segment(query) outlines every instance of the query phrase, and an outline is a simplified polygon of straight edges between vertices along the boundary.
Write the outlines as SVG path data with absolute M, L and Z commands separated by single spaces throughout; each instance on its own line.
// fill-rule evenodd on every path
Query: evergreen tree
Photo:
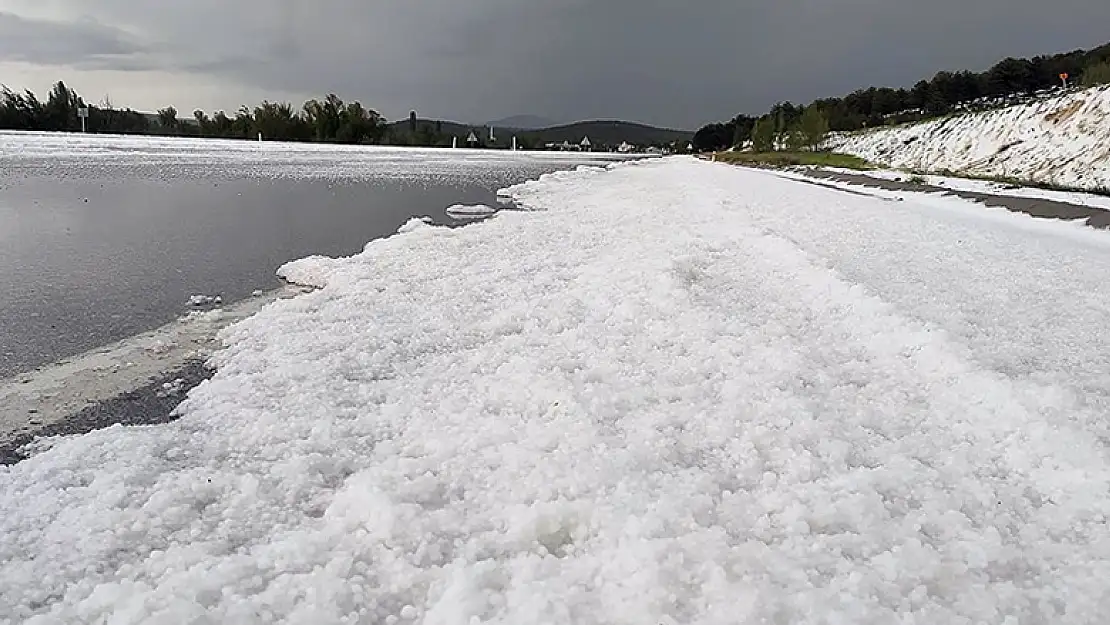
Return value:
M 169 132 L 173 132 L 177 130 L 178 126 L 177 111 L 173 106 L 169 106 L 157 111 L 158 122 L 160 127 Z
M 989 70 L 986 77 L 987 95 L 1002 96 L 1026 92 L 1031 93 L 1037 89 L 1037 85 L 1033 82 L 1034 74 L 1031 62 L 1025 59 L 1011 58 L 1003 59 Z
M 733 138 L 733 131 L 728 128 L 726 124 L 714 123 L 705 126 L 697 131 L 694 136 L 692 141 L 695 151 L 701 153 L 722 150 L 727 148 L 732 144 Z
M 312 130 L 306 120 L 298 114 L 290 103 L 276 103 L 264 101 L 254 109 L 252 116 L 253 123 L 251 127 L 252 134 L 256 135 L 260 132 L 265 139 L 279 140 L 306 140 L 312 136 Z
M 776 122 L 774 118 L 769 116 L 764 116 L 755 122 L 752 133 L 753 150 L 756 152 L 769 152 L 774 150 L 776 135 Z
M 817 150 L 829 131 L 829 126 L 827 118 L 822 111 L 815 106 L 807 106 L 799 121 L 798 128 L 802 143 L 806 147 L 812 150 Z
M 256 132 L 254 126 L 254 119 L 251 111 L 246 105 L 242 105 L 236 112 L 234 119 L 231 122 L 230 136 L 238 138 L 252 138 L 256 137 Z
M 800 125 L 800 121 L 794 124 L 786 131 L 781 135 L 781 144 L 787 151 L 796 152 L 801 151 L 806 145 L 806 139 Z
M 6 85 L 0 93 L 0 128 L 23 130 L 41 130 L 45 118 L 43 105 L 32 92 L 28 90 L 21 94 L 13 92 Z
M 193 111 L 194 118 L 196 121 L 199 134 L 207 136 L 212 134 L 211 121 L 203 110 L 198 109 Z
M 233 136 L 233 130 L 234 122 L 224 111 L 220 110 L 213 115 L 211 124 L 212 136 L 229 138 Z
M 44 130 L 67 131 L 76 130 L 80 128 L 77 116 L 78 98 L 77 94 L 66 86 L 63 81 L 58 81 L 52 89 L 42 110 L 44 117 L 42 126 Z
M 746 115 L 738 115 L 731 123 L 733 127 L 733 134 L 731 142 L 732 147 L 741 148 L 751 140 L 752 132 L 756 119 Z
M 1110 60 L 1089 65 L 1083 72 L 1081 80 L 1084 86 L 1095 86 L 1105 84 L 1110 84 Z

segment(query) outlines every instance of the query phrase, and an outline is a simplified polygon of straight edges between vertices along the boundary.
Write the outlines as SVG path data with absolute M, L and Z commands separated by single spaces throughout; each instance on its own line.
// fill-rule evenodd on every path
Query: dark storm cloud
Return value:
M 120 68 L 135 62 L 134 57 L 144 51 L 126 33 L 90 19 L 67 21 L 56 21 L 27 18 L 10 12 L 0 11 L 0 60 L 27 62 L 36 64 L 94 66 Z
M 1008 55 L 1023 56 L 1092 46 L 1110 40 L 1110 3 L 1105 0 L 929 0 L 779 0 L 773 1 L 679 0 L 195 0 L 189 3 L 136 3 L 130 0 L 45 0 L 65 23 L 67 36 L 0 43 L 2 54 L 45 64 L 65 63 L 94 52 L 103 66 L 151 63 L 266 92 L 320 94 L 332 91 L 397 117 L 414 107 L 423 115 L 474 121 L 520 113 L 560 118 L 627 118 L 686 128 L 741 112 L 758 112 L 779 100 L 805 101 L 874 84 L 907 85 L 940 69 L 982 69 Z M 142 50 L 109 26 L 119 20 L 157 52 Z M 25 0 L 0 0 L 0 8 L 33 6 Z M 78 22 L 80 14 L 96 13 L 101 23 Z M 62 28 L 61 21 L 34 28 Z

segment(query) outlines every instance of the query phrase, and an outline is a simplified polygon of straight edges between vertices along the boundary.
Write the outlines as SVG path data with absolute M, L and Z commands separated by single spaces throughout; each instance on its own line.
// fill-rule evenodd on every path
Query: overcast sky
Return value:
M 583 0 L 35 0 L 0 0 L 0 83 L 42 92 L 60 78 L 92 102 L 108 96 L 115 105 L 151 110 L 173 103 L 186 116 L 195 108 L 232 110 L 264 99 L 300 102 L 330 92 L 371 107 L 396 120 L 415 108 L 422 116 L 476 123 L 516 114 L 533 114 L 560 120 L 619 118 L 688 129 L 741 112 L 761 112 L 780 99 L 803 102 L 873 84 L 907 85 L 940 69 L 984 69 L 1005 56 L 1024 56 L 1091 47 L 1110 40 L 1110 0 Z

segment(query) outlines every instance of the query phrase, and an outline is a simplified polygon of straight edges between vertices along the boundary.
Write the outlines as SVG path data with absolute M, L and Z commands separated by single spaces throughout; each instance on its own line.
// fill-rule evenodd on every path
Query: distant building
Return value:
M 630 153 L 635 150 L 635 146 L 632 145 L 626 142 L 622 142 L 617 150 L 620 153 Z
M 584 137 L 582 141 L 578 143 L 570 143 L 567 139 L 562 142 L 548 142 L 543 145 L 546 150 L 567 151 L 593 151 L 593 144 L 588 137 Z M 624 146 L 627 146 L 626 152 L 634 151 L 635 147 L 625 143 Z

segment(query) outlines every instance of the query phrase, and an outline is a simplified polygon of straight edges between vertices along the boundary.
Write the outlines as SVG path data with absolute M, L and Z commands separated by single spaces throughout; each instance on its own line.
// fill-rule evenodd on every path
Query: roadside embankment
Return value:
M 990 111 L 954 115 L 924 122 L 835 135 L 828 139 L 826 147 L 837 152 L 854 155 L 873 163 L 898 169 L 982 178 L 996 178 L 1091 191 L 1110 190 L 1110 86 L 1102 86 Z

